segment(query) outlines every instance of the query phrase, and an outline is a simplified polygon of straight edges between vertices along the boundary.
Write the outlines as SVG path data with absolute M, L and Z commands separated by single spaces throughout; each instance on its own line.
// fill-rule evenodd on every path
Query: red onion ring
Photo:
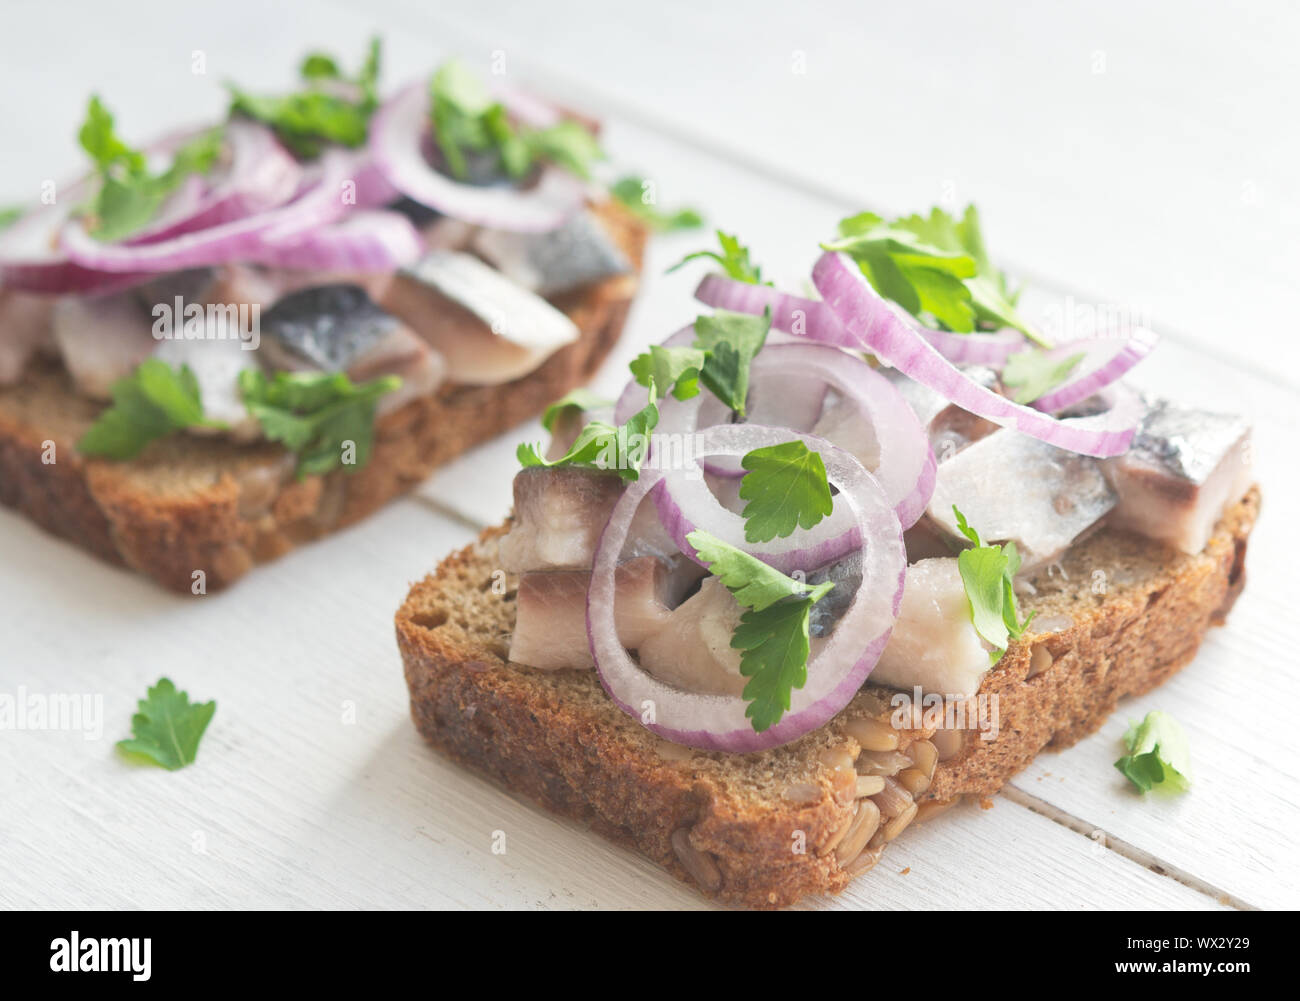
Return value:
M 823 343 L 854 350 L 862 350 L 860 341 L 847 332 L 835 313 L 823 302 L 787 294 L 768 286 L 760 286 L 717 275 L 706 275 L 696 289 L 695 298 L 713 307 L 758 315 L 768 306 L 773 310 L 773 329 Z M 990 333 L 956 333 L 919 326 L 914 319 L 900 312 L 900 319 L 910 324 L 945 357 L 955 364 L 1001 366 L 1012 352 L 1025 348 L 1025 338 L 1020 332 L 1010 328 Z
M 1045 353 L 1049 358 L 1062 361 L 1078 353 L 1085 354 L 1067 381 L 1032 402 L 1031 407 L 1054 414 L 1092 396 L 1118 380 L 1148 355 L 1158 342 L 1158 336 L 1147 328 L 1137 327 L 1130 332 L 1087 338 L 1056 346 Z
M 103 272 L 171 271 L 255 258 L 269 240 L 332 221 L 343 215 L 347 207 L 343 202 L 342 184 L 349 179 L 353 159 L 341 150 L 329 150 L 323 156 L 296 198 L 269 211 L 168 239 L 139 245 L 103 244 L 95 240 L 78 221 L 70 222 L 62 231 L 62 245 L 70 259 L 86 268 Z
M 659 681 L 636 664 L 619 641 L 614 617 L 615 575 L 619 555 L 641 502 L 663 482 L 663 474 L 648 469 L 622 493 L 596 547 L 587 604 L 588 638 L 601 683 L 619 708 L 640 721 L 648 705 L 654 706 L 655 718 L 646 728 L 668 740 L 703 749 L 737 752 L 757 751 L 784 744 L 825 724 L 853 698 L 875 665 L 890 636 L 901 601 L 906 565 L 900 526 L 878 483 L 848 454 L 810 438 L 822 452 L 829 476 L 852 514 L 863 557 L 863 582 L 824 646 L 808 663 L 806 685 L 792 693 L 790 708 L 776 725 L 758 734 L 745 716 L 746 702 L 742 697 L 690 693 Z M 702 433 L 702 448 L 722 454 L 739 454 L 787 440 L 789 432 L 749 425 L 712 428 Z
M 299 233 L 282 234 L 265 239 L 263 248 L 251 255 L 252 260 L 270 266 L 306 270 L 364 272 L 386 272 L 412 264 L 424 254 L 424 241 L 409 219 L 399 213 L 379 210 L 357 211 L 334 223 L 305 230 Z
M 826 252 L 813 268 L 813 281 L 830 309 L 838 316 L 848 332 L 859 339 L 860 345 L 907 375 L 970 412 L 1073 452 L 1102 458 L 1125 453 L 1141 416 L 1141 408 L 1122 396 L 1112 409 L 1095 417 L 1059 420 L 1033 408 L 1019 405 L 975 383 L 940 354 L 915 328 L 904 322 L 867 281 L 851 258 L 841 253 Z
M 376 167 L 396 189 L 423 205 L 472 224 L 527 233 L 555 229 L 583 205 L 586 188 L 578 178 L 556 167 L 543 167 L 536 186 L 526 189 L 469 185 L 439 173 L 425 160 L 423 142 L 430 129 L 428 87 L 422 82 L 408 86 L 378 110 L 371 122 L 370 147 Z M 503 94 L 507 109 L 514 115 L 516 106 L 510 93 Z M 522 117 L 532 116 L 536 109 L 530 105 Z

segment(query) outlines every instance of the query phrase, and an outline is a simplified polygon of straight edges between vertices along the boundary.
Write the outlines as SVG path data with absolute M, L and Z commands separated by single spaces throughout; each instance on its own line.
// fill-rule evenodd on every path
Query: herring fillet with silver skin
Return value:
M 379 412 L 385 413 L 414 398 L 429 394 L 441 380 L 444 371 L 441 359 L 399 319 L 377 305 L 361 286 L 348 284 L 314 286 L 283 296 L 261 319 L 262 344 L 267 359 L 277 370 L 343 372 L 357 383 L 385 375 L 395 375 L 402 379 L 402 387 L 380 399 Z
M 471 242 L 472 249 L 521 286 L 542 296 L 558 294 L 585 284 L 631 272 L 631 264 L 593 213 L 586 211 L 571 216 L 560 228 L 540 233 L 516 233 L 490 229 L 480 229 Z
M 953 511 L 955 505 L 986 543 L 1015 541 L 1025 571 L 1053 561 L 1116 506 L 1117 497 L 1096 459 L 1059 449 L 1031 436 L 1003 428 L 972 443 L 938 466 L 935 488 L 927 512 L 928 518 L 955 540 L 964 541 Z
M 404 321 L 447 360 L 447 376 L 454 381 L 477 385 L 497 385 L 528 375 L 559 349 L 579 339 L 578 327 L 568 316 L 537 295 L 520 286 L 472 254 L 450 250 L 432 250 L 411 267 L 396 274 L 378 294 L 381 306 Z
M 1118 495 L 1118 502 L 1110 523 L 1166 542 L 1191 555 L 1203 549 L 1226 505 L 1243 494 L 1252 481 L 1250 426 L 1243 418 L 1178 405 L 1165 399 L 1147 400 L 1148 410 L 1127 454 L 1102 462 L 1102 468 Z

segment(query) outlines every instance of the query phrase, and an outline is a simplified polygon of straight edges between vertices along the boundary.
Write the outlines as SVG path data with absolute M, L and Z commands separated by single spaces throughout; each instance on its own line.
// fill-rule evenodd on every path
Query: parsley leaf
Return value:
M 749 383 L 749 366 L 754 357 L 763 346 L 771 325 L 772 314 L 769 306 L 760 317 L 717 309 L 713 315 L 700 315 L 695 322 L 696 340 L 694 346 L 709 353 L 699 376 L 705 386 L 740 416 L 744 416 Z
M 227 83 L 232 99 L 230 114 L 241 114 L 270 125 L 288 148 L 301 157 L 316 157 L 330 142 L 355 149 L 366 142 L 370 118 L 379 105 L 378 82 L 381 69 L 381 43 L 377 37 L 371 40 L 363 67 L 355 78 L 345 78 L 334 58 L 322 53 L 310 53 L 300 66 L 300 76 L 307 88 L 286 95 L 270 96 L 255 95 Z M 333 85 L 327 90 L 322 83 Z
M 557 460 L 545 460 L 538 445 L 523 442 L 517 447 L 516 456 L 522 468 L 539 467 L 572 466 L 615 471 L 626 483 L 638 479 L 641 466 L 649 449 L 649 435 L 659 420 L 656 390 L 652 382 L 647 405 L 619 427 L 603 421 L 593 421 L 584 426 L 568 452 Z
M 434 137 L 447 169 L 453 177 L 462 180 L 470 178 L 471 171 L 466 152 L 494 156 L 497 166 L 513 179 L 523 179 L 540 161 L 550 162 L 587 180 L 591 175 L 591 164 L 605 157 L 594 135 L 580 123 L 567 119 L 542 129 L 517 126 L 511 122 L 503 104 L 493 100 L 481 80 L 461 60 L 453 59 L 443 64 L 432 76 L 429 86 Z
M 808 449 L 802 441 L 796 440 L 752 450 L 743 457 L 741 465 L 747 472 L 743 477 L 739 492 L 740 498 L 748 501 L 742 513 L 746 520 L 745 537 L 751 544 L 791 535 L 796 527 L 812 528 L 832 512 L 833 502 L 823 460 L 819 454 Z
M 10 226 L 25 214 L 25 210 L 21 207 L 10 207 L 6 208 L 0 208 L 0 231 L 2 231 Z
M 373 445 L 376 402 L 380 396 L 399 387 L 402 381 L 396 376 L 385 376 L 354 385 L 345 373 L 277 372 L 271 379 L 261 370 L 244 369 L 239 376 L 240 389 L 247 411 L 258 420 L 267 438 L 280 443 L 298 455 L 297 473 L 299 480 L 310 474 L 324 474 L 340 467 L 351 474 L 367 464 Z M 347 444 L 352 443 L 352 461 L 344 462 Z
M 867 211 L 840 221 L 838 240 L 823 245 L 824 249 L 844 252 L 852 256 L 876 290 L 918 318 L 958 332 L 1013 326 L 1041 345 L 1044 340 L 1015 312 L 1016 295 L 1009 291 L 1004 274 L 990 265 L 976 208 L 970 204 L 959 221 L 937 207 L 927 216 L 913 215 L 887 221 Z
M 121 240 L 136 232 L 153 219 L 162 205 L 190 175 L 208 173 L 220 157 L 223 137 L 221 129 L 204 132 L 176 150 L 169 167 L 158 174 L 150 173 L 144 154 L 128 146 L 116 133 L 113 117 L 97 96 L 91 96 L 86 118 L 79 132 L 79 143 L 94 162 L 100 177 L 100 188 L 84 207 L 88 230 L 96 239 L 107 242 Z
M 1014 543 L 988 546 L 982 544 L 978 532 L 968 524 L 963 514 L 954 505 L 953 510 L 959 529 L 974 546 L 958 554 L 958 567 L 968 599 L 972 622 L 978 634 L 995 648 L 990 655 L 991 663 L 995 665 L 1004 653 L 1010 641 L 1021 636 L 1036 613 L 1031 613 L 1022 623 L 1019 619 L 1014 590 L 1014 577 L 1020 566 L 1020 559 Z
M 741 651 L 740 672 L 749 679 L 742 693 L 747 702 L 746 713 L 755 732 L 762 732 L 776 724 L 790 707 L 791 692 L 806 684 L 809 650 L 809 615 L 814 604 L 835 586 L 829 580 L 814 587 L 786 576 L 756 558 L 698 529 L 687 536 L 687 541 L 745 609 L 734 632 L 730 646 Z
M 76 447 L 84 454 L 115 459 L 129 459 L 139 454 L 149 442 L 192 426 L 222 426 L 204 418 L 199 387 L 193 372 L 186 365 L 175 371 L 163 361 L 151 358 L 142 362 L 132 374 L 116 381 L 110 389 L 113 402 L 79 440 Z
M 1063 359 L 1055 359 L 1043 350 L 1029 349 L 1009 355 L 1002 373 L 1002 382 L 1009 387 L 1017 387 L 1013 397 L 1014 401 L 1021 404 L 1027 404 L 1051 391 L 1064 382 L 1084 357 L 1084 353 L 1078 353 Z
M 565 412 L 570 410 L 589 411 L 612 407 L 614 402 L 580 386 L 547 407 L 542 416 L 541 421 L 543 428 L 548 431 L 553 431 L 556 420 Z
M 827 581 L 815 586 L 789 577 L 755 557 L 703 531 L 697 530 L 687 534 L 687 540 L 695 550 L 700 560 L 709 565 L 710 572 L 719 578 L 742 606 L 757 611 L 762 611 L 786 598 L 810 596 L 814 602 L 834 587 L 833 582 Z
M 631 362 L 629 367 L 636 381 L 643 386 L 656 386 L 660 392 L 671 392 L 679 400 L 688 399 L 698 394 L 700 373 L 706 363 L 709 354 L 700 348 L 690 347 L 668 347 L 654 345 Z
M 169 770 L 177 770 L 195 762 L 199 743 L 215 712 L 216 702 L 191 703 L 186 692 L 177 691 L 172 681 L 164 677 L 147 690 L 147 697 L 139 701 L 137 712 L 131 719 L 132 738 L 119 741 L 116 746 L 126 754 L 142 756 Z
M 722 230 L 717 230 L 716 234 L 721 248 L 721 253 L 709 250 L 703 250 L 688 254 L 680 261 L 668 269 L 667 273 L 675 272 L 689 262 L 696 259 L 709 258 L 718 263 L 726 275 L 736 280 L 752 284 L 772 284 L 768 282 L 762 282 L 761 268 L 751 262 L 749 248 L 741 244 L 737 236 L 725 234 Z
M 649 183 L 638 176 L 625 176 L 614 183 L 610 189 L 610 195 L 655 231 L 664 232 L 695 228 L 703 226 L 703 217 L 695 209 L 684 208 L 671 212 L 660 211 L 651 200 L 646 200 L 651 190 Z
M 1141 723 L 1131 722 L 1124 739 L 1130 753 L 1115 761 L 1115 767 L 1123 773 L 1141 794 L 1155 788 L 1171 792 L 1184 792 L 1189 788 L 1188 765 L 1190 758 L 1187 737 L 1181 726 L 1171 717 L 1160 711 L 1149 712 Z

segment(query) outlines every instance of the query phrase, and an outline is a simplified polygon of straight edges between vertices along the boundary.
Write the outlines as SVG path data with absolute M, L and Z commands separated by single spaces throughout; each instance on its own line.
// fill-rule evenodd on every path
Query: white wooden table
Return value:
M 1294 180 L 1298 13 L 1283 2 L 1221 8 L 1111 0 L 1076 5 L 894 4 L 660 3 L 615 9 L 596 0 L 272 4 L 227 0 L 219 12 L 155 0 L 131 4 L 8 4 L 0 44 L 0 204 L 76 167 L 74 130 L 90 90 L 100 90 L 131 137 L 223 110 L 222 79 L 276 88 L 306 47 L 326 47 L 353 61 L 373 29 L 385 34 L 389 84 L 414 76 L 454 51 L 480 64 L 501 51 L 511 74 L 607 118 L 607 145 L 619 163 L 656 179 L 663 202 L 698 204 L 715 224 L 741 232 L 772 277 L 797 285 L 834 221 L 848 210 L 918 211 L 935 202 L 978 201 L 998 260 L 1036 285 L 1031 310 L 1115 304 L 1146 312 L 1166 338 L 1142 381 L 1254 416 L 1266 510 L 1250 549 L 1249 584 L 1227 628 L 1212 633 L 1196 661 L 1161 689 L 1125 706 L 1099 733 L 1061 754 L 1045 754 L 986 811 L 964 806 L 900 839 L 878 869 L 838 898 L 805 906 L 848 908 L 1274 908 L 1300 905 L 1297 841 L 1300 761 L 1288 708 L 1300 702 L 1294 642 L 1294 433 L 1300 390 L 1294 292 L 1300 263 L 1300 198 Z M 366 523 L 259 570 L 230 592 L 193 601 L 170 596 L 0 511 L 0 690 L 101 695 L 103 735 L 0 730 L 0 906 L 26 907 L 265 907 L 698 908 L 708 904 L 642 859 L 502 793 L 426 749 L 411 726 L 390 619 L 409 584 L 507 510 L 515 441 L 541 433 L 534 425 L 481 448 Z M 196 766 L 177 773 L 126 765 L 112 750 L 145 687 L 164 674 L 219 707 Z M 1133 797 L 1113 767 L 1125 721 L 1155 707 L 1175 715 L 1192 737 L 1195 790 L 1173 802 Z M 663 276 L 664 268 L 704 239 L 699 233 L 657 241 L 625 340 L 597 382 L 617 389 L 628 357 L 691 318 L 694 273 Z M 494 830 L 507 832 L 507 854 L 490 852 Z M 206 75 L 190 72 L 196 50 L 206 58 Z

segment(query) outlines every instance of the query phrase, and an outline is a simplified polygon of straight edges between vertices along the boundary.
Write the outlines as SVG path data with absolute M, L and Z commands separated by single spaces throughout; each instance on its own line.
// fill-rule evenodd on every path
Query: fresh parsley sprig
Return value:
M 221 423 L 205 420 L 198 382 L 189 367 L 182 365 L 177 371 L 158 359 L 145 359 L 132 374 L 116 381 L 110 389 L 113 404 L 102 413 L 77 443 L 78 450 L 86 455 L 122 460 L 135 457 L 152 441 L 191 427 L 222 427 Z
M 813 605 L 835 586 L 830 580 L 814 586 L 787 576 L 756 558 L 701 530 L 688 533 L 687 540 L 702 560 L 745 610 L 733 635 L 731 646 L 742 651 L 740 672 L 749 679 L 742 694 L 748 703 L 746 715 L 756 733 L 774 726 L 789 709 L 792 690 L 802 688 L 807 679 L 807 662 L 810 650 L 809 617 Z
M 954 505 L 953 510 L 959 530 L 973 545 L 958 554 L 958 567 L 968 599 L 972 622 L 978 634 L 994 648 L 990 653 L 990 664 L 997 664 L 1010 642 L 1022 635 L 1037 612 L 1031 612 L 1022 622 L 1019 617 L 1014 589 L 1014 577 L 1020 566 L 1020 558 L 1013 541 L 1002 545 L 983 545 L 977 531 L 968 524 L 966 518 Z
M 147 690 L 147 698 L 139 700 L 137 711 L 131 722 L 132 738 L 119 741 L 116 746 L 127 755 L 141 757 L 169 770 L 177 770 L 195 762 L 199 743 L 215 713 L 216 702 L 191 703 L 186 692 L 178 691 L 170 679 L 164 677 Z
M 370 119 L 379 105 L 378 86 L 382 62 L 381 41 L 376 37 L 371 39 L 363 65 L 355 77 L 347 77 L 332 56 L 318 52 L 311 53 L 303 60 L 299 71 L 304 87 L 296 92 L 273 96 L 255 95 L 231 83 L 226 85 L 231 94 L 230 114 L 249 117 L 269 125 L 285 145 L 297 155 L 308 158 L 318 156 L 329 143 L 357 148 L 366 142 Z
M 368 463 L 373 446 L 376 405 L 379 397 L 400 387 L 401 379 L 391 374 L 355 385 L 344 373 L 278 372 L 269 378 L 262 370 L 246 369 L 239 374 L 240 389 L 247 411 L 258 420 L 267 438 L 280 443 L 298 456 L 297 474 L 300 479 L 311 474 L 324 474 L 340 468 L 352 474 Z
M 1187 737 L 1181 726 L 1168 714 L 1153 710 L 1140 722 L 1131 722 L 1124 738 L 1129 753 L 1115 762 L 1115 767 L 1125 775 L 1140 794 L 1154 789 L 1170 792 L 1184 792 L 1189 788 L 1188 767 L 1190 755 Z
M 771 285 L 771 282 L 763 282 L 761 268 L 750 260 L 750 249 L 741 243 L 737 236 L 727 234 L 718 229 L 716 233 L 721 251 L 703 250 L 688 254 L 680 261 L 668 269 L 667 273 L 675 272 L 693 260 L 706 258 L 715 261 L 727 276 L 733 279 L 751 284 L 762 284 Z
M 540 130 L 512 123 L 504 104 L 493 100 L 479 77 L 457 58 L 443 64 L 431 77 L 429 87 L 433 134 L 446 167 L 452 176 L 463 181 L 471 177 L 468 153 L 491 156 L 495 167 L 516 180 L 525 178 L 539 162 L 550 162 L 584 179 L 590 179 L 592 164 L 605 157 L 594 135 L 577 121 L 565 119 Z
M 1015 389 L 1013 396 L 1014 401 L 1021 404 L 1028 404 L 1064 383 L 1084 357 L 1084 353 L 1077 353 L 1063 359 L 1053 359 L 1046 351 L 1030 349 L 1012 354 L 1007 358 L 1000 380 L 1007 386 Z
M 651 183 L 640 177 L 630 175 L 619 179 L 610 187 L 610 195 L 652 229 L 658 232 L 667 232 L 697 228 L 703 225 L 703 216 L 692 208 L 683 208 L 672 211 L 661 211 L 648 196 L 652 190 Z
M 15 207 L 8 207 L 0 208 L 0 231 L 5 230 L 23 216 L 26 210 L 21 207 L 13 206 Z
M 704 385 L 735 412 L 743 417 L 748 394 L 750 364 L 763 346 L 771 327 L 772 314 L 769 306 L 760 317 L 718 309 L 711 315 L 700 315 L 695 322 L 695 347 L 708 353 L 698 378 Z
M 592 411 L 612 407 L 615 402 L 580 386 L 547 407 L 543 413 L 541 423 L 545 430 L 553 432 L 556 421 L 567 412 L 576 411 Z
M 678 400 L 684 400 L 698 395 L 700 374 L 708 359 L 709 353 L 697 347 L 668 347 L 653 345 L 630 363 L 629 367 L 635 380 L 640 384 L 647 387 L 655 385 L 661 393 L 671 392 Z
M 777 537 L 789 537 L 797 527 L 812 528 L 833 511 L 833 500 L 823 460 L 819 454 L 809 449 L 802 441 L 792 441 L 752 450 L 742 458 L 741 464 L 746 471 L 739 490 L 739 498 L 748 501 L 742 512 L 746 521 L 745 536 L 749 543 L 765 542 Z
M 522 443 L 517 447 L 516 456 L 522 468 L 569 466 L 616 472 L 625 482 L 637 480 L 649 447 L 649 435 L 659 421 L 656 390 L 653 382 L 649 388 L 647 405 L 622 425 L 616 426 L 604 421 L 592 421 L 583 427 L 574 443 L 565 455 L 555 460 L 545 460 L 539 446 L 532 443 Z
M 127 145 L 116 132 L 114 118 L 96 94 L 89 99 L 86 117 L 79 131 L 79 143 L 95 165 L 99 180 L 97 192 L 82 208 L 87 230 L 96 239 L 106 242 L 118 241 L 134 234 L 152 220 L 168 197 L 191 175 L 208 173 L 220 157 L 223 140 L 222 129 L 209 130 L 187 142 L 174 152 L 169 166 L 159 173 L 151 172 L 145 154 Z
M 991 265 L 985 246 L 977 210 L 970 204 L 959 221 L 936 206 L 928 216 L 912 215 L 888 221 L 868 211 L 840 220 L 839 239 L 822 245 L 824 249 L 845 252 L 855 260 L 876 291 L 919 318 L 956 332 L 1005 327 L 1016 328 L 1044 347 L 1047 343 L 1015 312 L 1016 295 L 1009 290 L 1004 274 Z

